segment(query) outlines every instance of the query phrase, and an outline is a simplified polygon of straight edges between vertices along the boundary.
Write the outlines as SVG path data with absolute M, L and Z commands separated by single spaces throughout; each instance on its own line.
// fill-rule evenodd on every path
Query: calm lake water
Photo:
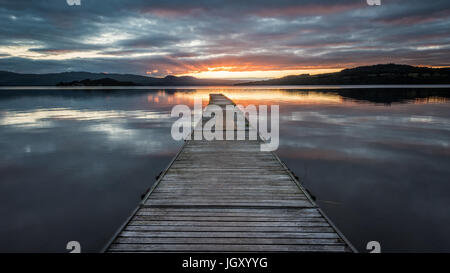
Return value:
M 68 252 L 65 248 L 68 241 L 80 241 L 83 252 L 96 252 L 102 248 L 139 203 L 141 196 L 154 182 L 157 175 L 165 168 L 182 144 L 171 139 L 170 131 L 174 118 L 169 117 L 172 106 L 178 104 L 192 105 L 195 97 L 202 97 L 207 104 L 209 93 L 222 92 L 239 104 L 280 104 L 280 147 L 276 152 L 300 178 L 303 184 L 316 198 L 318 204 L 353 244 L 364 253 L 367 241 L 380 241 L 383 252 L 426 252 L 450 251 L 450 146 L 450 89 L 379 88 L 339 89 L 334 90 L 288 89 L 271 87 L 266 89 L 206 88 L 196 89 L 64 90 L 0 90 L 0 225 L 0 252 Z

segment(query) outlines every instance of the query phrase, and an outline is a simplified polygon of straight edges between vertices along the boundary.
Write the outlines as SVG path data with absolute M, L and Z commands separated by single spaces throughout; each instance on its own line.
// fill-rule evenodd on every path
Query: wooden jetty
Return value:
M 173 160 L 163 172 L 141 203 L 104 248 L 105 252 L 355 252 L 354 248 L 316 205 L 289 170 L 274 153 L 260 151 L 261 140 L 247 140 L 187 140 Z M 217 105 L 223 107 L 234 102 L 221 94 L 210 94 L 210 105 Z M 194 130 L 202 130 L 205 120 Z M 254 130 L 247 123 L 246 131 Z

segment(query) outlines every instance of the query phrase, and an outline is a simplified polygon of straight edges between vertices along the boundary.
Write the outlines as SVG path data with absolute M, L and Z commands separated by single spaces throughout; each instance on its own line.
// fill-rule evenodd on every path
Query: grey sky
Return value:
M 82 0 L 82 6 L 68 6 L 65 0 L 32 1 L 18 0 L 0 1 L 0 70 L 33 73 L 72 71 L 113 72 L 159 76 L 200 72 L 211 70 L 248 71 L 315 69 L 326 68 L 341 68 L 361 65 L 392 62 L 415 65 L 450 66 L 450 1 L 396 0 L 382 0 L 382 5 L 377 7 L 368 6 L 365 0 L 339 1 L 213 1 L 168 1 Z

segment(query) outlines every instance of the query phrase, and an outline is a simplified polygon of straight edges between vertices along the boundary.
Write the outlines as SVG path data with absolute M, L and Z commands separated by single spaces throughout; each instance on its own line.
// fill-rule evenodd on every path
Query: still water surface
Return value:
M 165 168 L 182 144 L 171 139 L 170 128 L 175 119 L 170 117 L 172 106 L 178 104 L 192 105 L 194 98 L 201 97 L 207 103 L 209 93 L 221 92 L 240 104 L 280 104 L 280 147 L 276 152 L 300 178 L 303 184 L 316 198 L 318 204 L 356 247 L 363 252 L 367 242 L 374 240 L 381 242 L 382 251 L 450 251 L 450 168 L 450 89 L 344 89 L 330 90 L 284 89 L 275 87 L 268 89 L 233 89 L 221 88 L 205 89 L 87 90 L 0 90 L 0 201 L 0 252 L 66 252 L 66 242 L 74 240 L 81 242 L 83 252 L 98 252 L 137 205 L 141 196 L 154 182 L 157 175 Z

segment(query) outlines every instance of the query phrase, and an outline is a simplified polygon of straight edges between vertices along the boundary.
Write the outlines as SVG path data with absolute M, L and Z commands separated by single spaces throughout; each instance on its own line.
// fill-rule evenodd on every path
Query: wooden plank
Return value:
M 192 244 L 113 244 L 109 250 L 112 252 L 193 252 L 215 252 L 219 251 L 230 252 L 301 252 L 340 252 L 347 251 L 347 248 L 344 244 L 338 245 L 307 244 L 303 245 L 299 244 L 295 245 L 276 245 L 272 244 L 262 245 L 249 245 L 227 244 L 206 244 L 202 245 Z
M 164 238 L 166 237 L 118 237 L 115 243 L 120 244 L 214 244 L 218 245 L 223 244 L 234 244 L 239 245 L 243 244 L 245 245 L 258 244 L 262 245 L 265 244 L 288 245 L 299 244 L 303 245 L 308 244 L 331 245 L 342 245 L 344 244 L 342 240 L 338 238 L 317 238 L 313 239 L 305 238 L 291 238 L 287 239 L 283 238 L 208 238 L 186 237 Z
M 224 197 L 223 195 L 185 195 L 181 197 L 175 194 L 164 194 L 154 193 L 151 200 L 164 200 L 176 198 L 180 198 L 180 200 L 189 200 L 189 202 L 200 201 L 212 201 L 216 200 L 229 201 L 237 202 L 235 201 L 243 202 L 247 200 L 250 200 L 254 198 L 257 200 L 261 199 L 266 200 L 272 201 L 277 200 L 307 200 L 306 198 L 300 195 L 296 196 L 282 196 L 258 195 L 254 196 L 250 195 L 236 195 L 228 196 Z
M 227 222 L 236 221 L 243 222 L 247 221 L 256 222 L 273 222 L 281 224 L 285 222 L 326 222 L 326 220 L 319 216 L 315 217 L 305 218 L 283 217 L 253 216 L 241 216 L 213 215 L 195 216 L 172 214 L 168 215 L 154 214 L 134 215 L 133 220 L 164 221 L 188 221 L 209 222 L 213 221 L 220 222 Z
M 313 252 L 317 251 L 330 252 L 345 252 L 354 250 L 351 246 L 336 230 L 316 205 L 303 190 L 274 153 L 260 151 L 262 139 L 248 140 L 249 132 L 255 131 L 245 119 L 245 132 L 246 140 L 188 140 L 151 192 L 144 199 L 135 213 L 119 232 L 107 249 L 111 252 L 212 252 L 222 251 L 257 252 L 278 251 Z M 220 94 L 210 94 L 210 104 L 204 109 L 205 113 L 211 112 L 212 105 L 217 105 L 227 112 L 225 106 L 234 104 L 231 100 Z M 195 127 L 193 133 L 201 132 L 202 125 L 213 118 L 204 116 L 200 123 Z M 228 133 L 225 125 L 215 129 L 221 134 Z M 235 122 L 232 132 L 238 132 Z M 235 117 L 244 115 L 239 112 L 235 112 Z
M 269 232 L 217 232 L 213 231 L 203 232 L 184 232 L 162 231 L 153 231 L 149 232 L 143 231 L 130 231 L 122 230 L 120 236 L 125 237 L 161 237 L 174 238 L 178 237 L 205 238 L 340 238 L 336 232 L 321 232 L 317 233 L 311 232 L 287 232 L 283 233 Z
M 321 217 L 320 213 L 316 211 L 311 210 L 307 209 L 295 209 L 299 211 L 294 213 L 290 212 L 286 212 L 288 209 L 272 209 L 268 210 L 264 209 L 248 209 L 244 210 L 242 207 L 238 210 L 224 209 L 208 209 L 202 208 L 181 210 L 176 210 L 172 207 L 165 208 L 143 207 L 135 215 L 153 215 L 157 214 L 168 215 L 177 215 L 200 216 L 233 216 L 256 217 L 256 216 L 263 217 L 288 217 L 292 218 L 315 217 Z
M 187 215 L 225 215 L 234 216 L 238 215 L 249 216 L 256 216 L 256 215 L 269 217 L 270 216 L 274 216 L 281 217 L 279 216 L 294 217 L 320 217 L 321 215 L 316 208 L 291 209 L 287 208 L 265 209 L 260 209 L 236 208 L 196 208 L 170 207 L 166 208 L 156 207 L 145 207 L 140 209 L 137 213 L 137 215 L 148 213 L 155 213 L 170 214 L 175 213 L 179 214 L 183 213 Z
M 131 226 L 135 225 L 138 226 L 205 226 L 214 227 L 212 226 L 227 227 L 243 226 L 248 227 L 311 227 L 316 226 L 325 227 L 329 227 L 328 223 L 323 221 L 315 222 L 310 221 L 288 222 L 276 222 L 254 221 L 197 221 L 193 220 L 189 221 L 184 220 L 172 221 L 144 220 L 135 219 L 130 221 L 128 225 Z
M 260 200 L 244 202 L 220 201 L 211 201 L 205 200 L 205 201 L 173 200 L 169 203 L 165 200 L 156 200 L 148 199 L 143 206 L 205 206 L 228 206 L 251 207 L 260 207 L 258 206 L 267 207 L 294 207 L 298 208 L 309 207 L 314 207 L 309 201 L 303 201 L 297 200 L 293 201 L 289 200 L 282 200 L 278 201 L 270 200 Z
M 198 226 L 194 227 L 190 226 L 173 226 L 175 225 L 167 226 L 139 226 L 127 225 L 124 230 L 129 231 L 158 231 L 162 232 L 166 231 L 181 232 L 207 232 L 213 230 L 216 232 L 255 232 L 253 233 L 262 232 L 275 232 L 279 233 L 288 232 L 313 232 L 317 233 L 322 232 L 333 232 L 333 229 L 329 227 L 267 227 L 259 226 L 257 227 L 239 226 L 228 227 L 224 226 L 216 227 L 218 226 Z

